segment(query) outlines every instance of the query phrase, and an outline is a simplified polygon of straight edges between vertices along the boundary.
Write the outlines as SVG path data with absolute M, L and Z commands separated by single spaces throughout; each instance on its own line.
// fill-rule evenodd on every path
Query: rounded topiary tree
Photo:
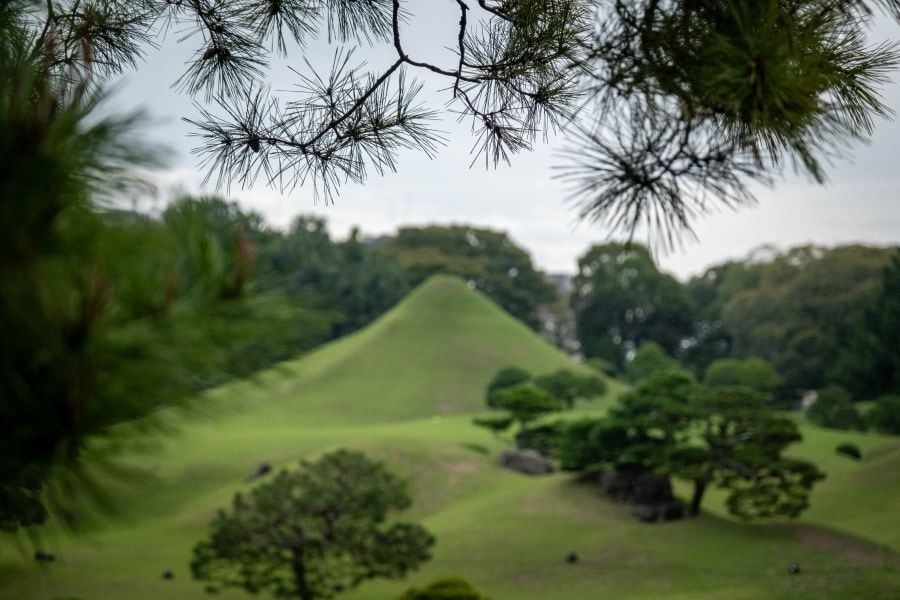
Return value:
M 562 400 L 558 399 L 542 389 L 530 383 L 526 383 L 500 390 L 496 395 L 494 402 L 496 408 L 507 411 L 514 422 L 518 423 L 520 432 L 526 429 L 530 423 L 545 415 L 563 410 L 565 406 Z
M 383 463 L 371 460 L 359 452 L 337 450 L 312 463 L 303 462 L 299 470 L 281 472 L 270 481 L 234 498 L 231 511 L 220 511 L 214 520 L 210 537 L 195 546 L 191 568 L 195 578 L 211 582 L 208 591 L 216 591 L 222 587 L 237 587 L 253 593 L 265 591 L 279 598 L 327 599 L 368 579 L 402 577 L 430 558 L 429 551 L 435 539 L 423 528 L 415 524 L 387 522 L 388 513 L 411 505 L 405 484 L 387 471 Z
M 534 385 L 545 391 L 563 403 L 567 409 L 572 409 L 578 399 L 591 399 L 603 395 L 606 391 L 607 387 L 604 380 L 594 375 L 587 375 L 563 368 L 550 373 L 534 377 Z
M 836 453 L 843 455 L 855 460 L 861 460 L 862 456 L 861 452 L 857 445 L 848 442 L 844 442 L 835 447 Z
M 704 376 L 704 384 L 714 387 L 725 386 L 744 386 L 765 394 L 776 394 L 784 385 L 784 379 L 779 375 L 768 361 L 759 357 L 751 357 L 743 359 L 727 358 L 714 361 L 708 366 Z
M 521 368 L 513 366 L 509 366 L 501 369 L 497 372 L 489 383 L 486 392 L 486 404 L 491 408 L 496 408 L 496 394 L 502 390 L 518 385 L 529 382 L 533 376 L 529 372 Z
M 867 419 L 870 425 L 876 430 L 881 433 L 900 435 L 900 395 L 896 394 L 882 396 L 877 400 L 875 405 L 867 415 Z
M 486 393 L 486 404 L 490 409 L 506 411 L 504 415 L 473 418 L 473 423 L 498 435 L 508 431 L 514 423 L 519 424 L 515 438 L 518 447 L 538 450 L 538 445 L 545 450 L 549 450 L 551 427 L 547 427 L 533 440 L 529 424 L 546 415 L 573 408 L 578 400 L 595 398 L 607 392 L 606 382 L 597 375 L 581 373 L 567 369 L 559 369 L 553 372 L 534 377 L 528 372 L 517 367 L 507 367 L 498 371 L 489 383 Z
M 807 417 L 812 423 L 824 427 L 846 430 L 864 430 L 866 426 L 864 421 L 854 405 L 849 392 L 838 386 L 832 385 L 820 390 L 816 400 L 807 411 Z
M 648 377 L 658 372 L 677 368 L 677 361 L 673 358 L 658 344 L 652 341 L 641 344 L 630 359 L 626 362 L 625 369 L 626 378 L 630 383 L 635 383 Z
M 397 599 L 399 600 L 490 600 L 462 578 L 450 576 L 438 579 L 424 588 L 412 588 Z

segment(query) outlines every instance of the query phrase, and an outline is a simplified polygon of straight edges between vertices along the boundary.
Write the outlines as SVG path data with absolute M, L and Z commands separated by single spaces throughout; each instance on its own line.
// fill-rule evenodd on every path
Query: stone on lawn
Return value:
M 552 463 L 534 450 L 506 450 L 501 453 L 500 460 L 500 466 L 511 470 L 530 475 L 544 475 L 553 473 L 555 469 Z

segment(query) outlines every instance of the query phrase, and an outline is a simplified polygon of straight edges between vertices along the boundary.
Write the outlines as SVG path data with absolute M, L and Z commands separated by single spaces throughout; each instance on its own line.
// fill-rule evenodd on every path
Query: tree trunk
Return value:
M 699 514 L 702 499 L 708 482 L 705 480 L 694 480 L 694 490 L 689 509 L 689 513 L 691 516 L 695 516 Z
M 306 575 L 303 552 L 295 550 L 293 553 L 292 567 L 298 594 L 301 600 L 316 600 L 313 591 L 309 586 Z

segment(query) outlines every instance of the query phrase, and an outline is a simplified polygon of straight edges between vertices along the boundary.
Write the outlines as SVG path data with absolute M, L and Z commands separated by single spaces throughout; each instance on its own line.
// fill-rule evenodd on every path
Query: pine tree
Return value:
M 303 462 L 299 470 L 281 472 L 247 493 L 235 495 L 230 511 L 220 511 L 213 522 L 210 537 L 195 546 L 191 569 L 195 578 L 209 582 L 209 592 L 235 586 L 251 593 L 267 592 L 278 598 L 313 600 L 331 598 L 370 579 L 383 578 L 400 579 L 429 559 L 434 539 L 424 528 L 416 524 L 388 521 L 388 514 L 408 508 L 411 502 L 405 484 L 388 471 L 383 464 L 355 451 L 338 450 L 323 456 L 315 462 Z
M 567 128 L 573 142 L 561 176 L 570 182 L 583 218 L 630 232 L 641 223 L 652 230 L 656 244 L 674 244 L 697 216 L 721 205 L 753 204 L 748 181 L 768 182 L 787 164 L 823 182 L 824 162 L 872 134 L 876 119 L 889 113 L 878 92 L 899 58 L 894 44 L 867 45 L 865 27 L 877 9 L 900 21 L 900 0 L 455 0 L 460 12 L 451 48 L 442 63 L 425 62 L 407 53 L 405 31 L 416 22 L 407 0 L 10 0 L 0 14 L 9 42 L 27 46 L 28 57 L 43 66 L 47 79 L 62 90 L 87 79 L 97 83 L 137 66 L 145 54 L 172 28 L 196 46 L 194 55 L 173 85 L 197 102 L 202 116 L 193 121 L 209 179 L 248 186 L 260 182 L 286 191 L 306 183 L 328 199 L 345 181 L 363 182 L 370 171 L 396 170 L 398 150 L 408 147 L 434 156 L 443 139 L 432 127 L 438 110 L 420 103 L 421 84 L 407 75 L 415 71 L 446 82 L 449 109 L 471 125 L 479 159 L 494 165 L 533 145 L 543 134 Z M 297 94 L 283 99 L 270 93 L 264 70 L 282 56 L 301 64 L 306 43 L 325 37 L 337 47 L 329 72 L 297 71 Z M 382 44 L 394 50 L 394 60 L 382 71 L 369 71 L 354 58 L 353 45 Z

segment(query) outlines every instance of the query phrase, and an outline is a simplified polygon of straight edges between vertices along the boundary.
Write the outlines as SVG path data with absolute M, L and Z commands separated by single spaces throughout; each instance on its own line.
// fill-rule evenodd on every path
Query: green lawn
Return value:
M 805 440 L 793 452 L 817 462 L 829 475 L 813 494 L 812 507 L 798 524 L 742 524 L 726 518 L 718 494 L 711 493 L 706 513 L 700 518 L 659 525 L 642 524 L 631 518 L 627 507 L 604 500 L 592 487 L 574 482 L 567 474 L 531 479 L 494 466 L 501 443 L 470 423 L 471 414 L 483 411 L 483 388 L 497 368 L 512 364 L 543 372 L 570 365 L 567 358 L 485 299 L 453 278 L 435 278 L 370 327 L 257 378 L 205 394 L 191 414 L 166 413 L 161 419 L 178 426 L 178 433 L 150 439 L 149 446 L 126 457 L 133 476 L 107 485 L 121 513 L 78 538 L 56 531 L 45 533 L 45 546 L 59 558 L 46 566 L 30 560 L 28 547 L 10 537 L 0 538 L 0 599 L 49 600 L 60 598 L 143 600 L 205 598 L 202 585 L 189 580 L 190 547 L 202 537 L 215 510 L 226 505 L 260 461 L 284 466 L 339 446 L 363 449 L 382 459 L 410 481 L 415 503 L 408 518 L 420 519 L 438 538 L 433 560 L 406 582 L 371 582 L 342 597 L 351 600 L 388 600 L 410 585 L 446 574 L 462 574 L 496 600 L 631 598 L 896 598 L 900 589 L 900 525 L 900 440 L 880 436 L 830 431 L 803 425 Z M 859 463 L 833 452 L 840 441 L 853 441 L 864 451 Z M 786 569 L 791 562 L 801 563 L 802 573 L 791 576 Z M 572 550 L 582 559 L 572 566 L 563 559 Z M 172 582 L 160 578 L 166 568 L 176 572 Z M 594 404 L 598 412 L 611 402 L 608 397 Z M 246 598 L 233 591 L 219 597 Z

